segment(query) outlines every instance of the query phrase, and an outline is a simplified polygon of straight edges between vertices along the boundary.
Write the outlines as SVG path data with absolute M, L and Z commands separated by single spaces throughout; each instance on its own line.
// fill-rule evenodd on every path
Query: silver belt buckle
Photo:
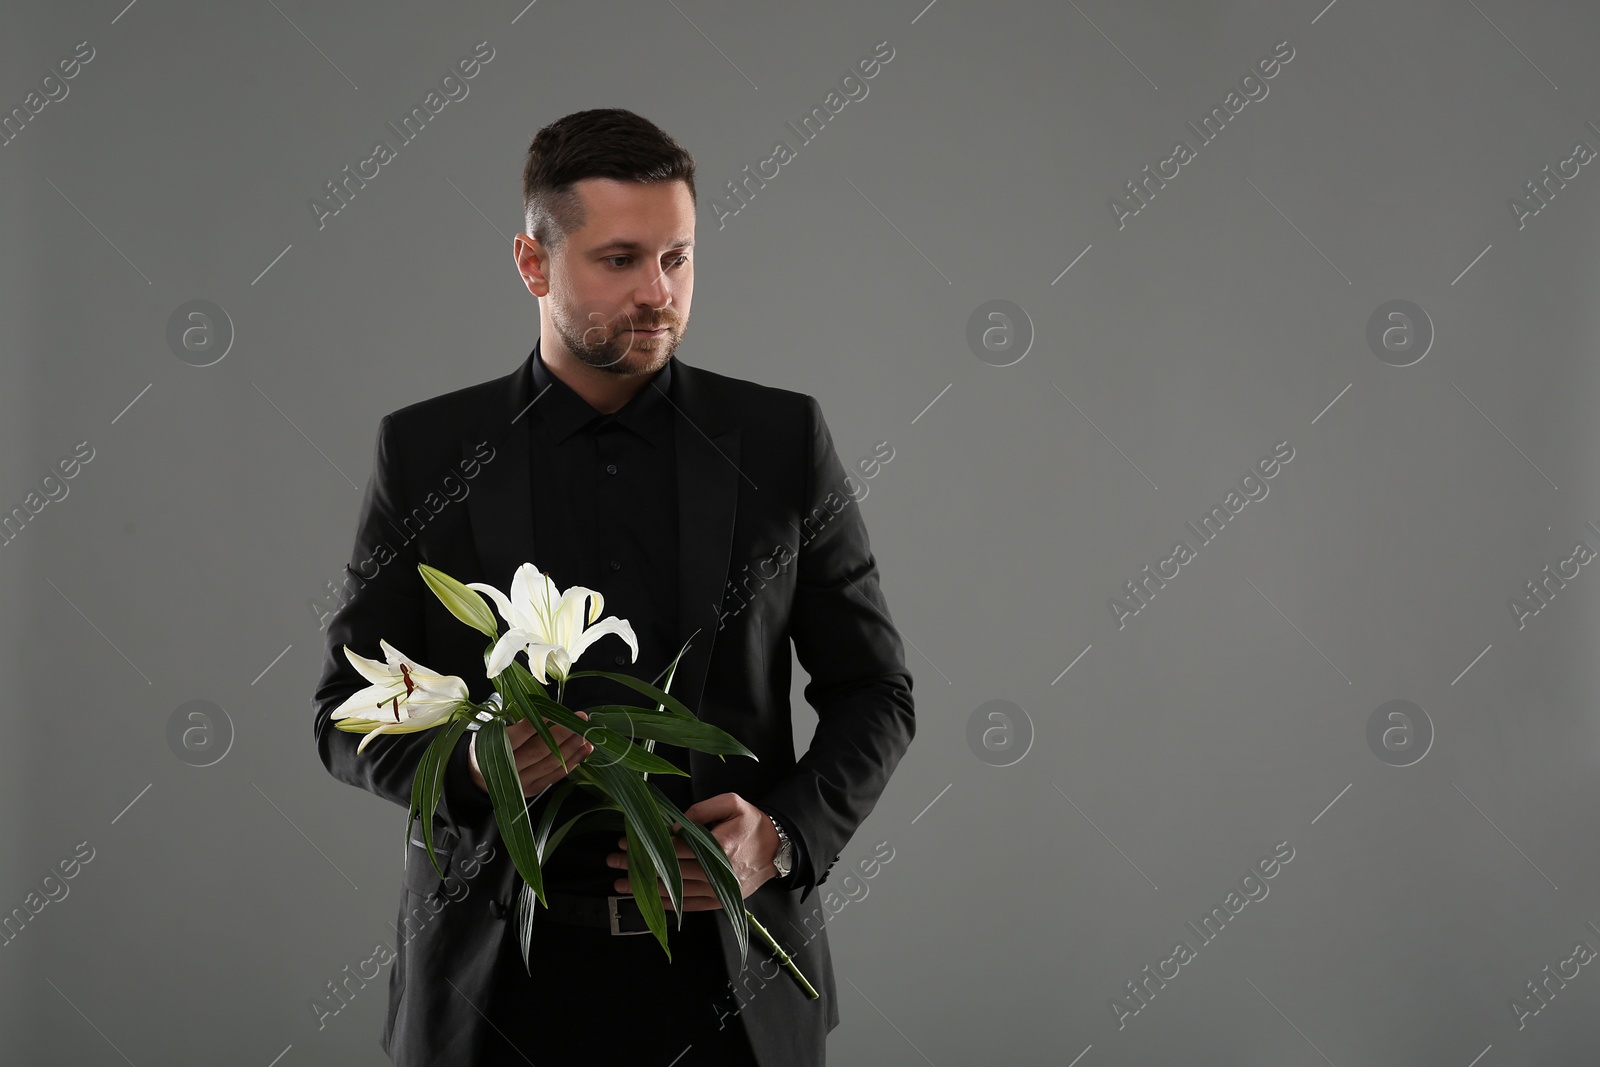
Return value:
M 617 895 L 607 895 L 610 933 L 615 936 L 633 935 L 650 933 L 648 926 L 640 930 L 632 930 L 624 931 L 619 928 L 620 916 L 618 906 L 619 901 L 627 898 Z

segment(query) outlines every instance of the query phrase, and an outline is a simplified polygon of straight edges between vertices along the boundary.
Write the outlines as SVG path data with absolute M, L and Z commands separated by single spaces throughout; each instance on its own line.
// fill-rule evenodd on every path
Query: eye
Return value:
M 618 255 L 616 256 L 606 257 L 604 261 L 610 263 L 619 260 L 625 263 L 630 257 L 623 255 Z M 616 264 L 619 268 L 623 264 Z
M 680 266 L 688 262 L 689 262 L 689 256 L 685 254 L 678 257 L 673 261 L 672 266 Z

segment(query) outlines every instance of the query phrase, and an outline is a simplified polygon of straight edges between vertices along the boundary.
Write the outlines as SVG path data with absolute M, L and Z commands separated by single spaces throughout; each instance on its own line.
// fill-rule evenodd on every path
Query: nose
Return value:
M 670 305 L 672 298 L 671 286 L 664 271 L 657 267 L 652 269 L 652 274 L 635 290 L 635 301 L 642 306 L 647 306 L 654 311 L 660 311 Z

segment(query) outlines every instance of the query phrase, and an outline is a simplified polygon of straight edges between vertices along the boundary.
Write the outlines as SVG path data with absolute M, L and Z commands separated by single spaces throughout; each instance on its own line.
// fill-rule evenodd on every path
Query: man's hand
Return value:
M 728 855 L 733 871 L 741 884 L 741 898 L 747 898 L 768 879 L 776 876 L 773 860 L 780 844 L 776 830 L 764 812 L 735 793 L 729 792 L 699 801 L 684 811 L 685 817 L 704 826 Z M 683 908 L 685 912 L 720 909 L 721 903 L 713 889 L 708 875 L 687 842 L 678 835 L 682 825 L 675 822 L 673 840 L 683 879 Z M 622 875 L 615 883 L 616 892 L 623 894 L 631 892 L 625 851 L 608 854 L 607 865 L 622 870 Z M 673 910 L 663 881 L 658 875 L 657 888 L 667 909 Z M 626 836 L 618 839 L 618 848 L 626 850 Z
M 521 720 L 507 727 L 506 734 L 512 746 L 515 763 L 520 775 L 524 797 L 537 796 L 542 790 L 564 778 L 570 769 L 593 751 L 593 745 L 581 735 L 553 722 L 548 724 L 567 764 L 565 769 L 528 720 Z M 480 769 L 476 752 L 477 731 L 472 731 L 469 754 L 470 775 L 475 785 L 487 795 L 488 790 Z M 577 715 L 587 720 L 587 712 L 579 711 Z

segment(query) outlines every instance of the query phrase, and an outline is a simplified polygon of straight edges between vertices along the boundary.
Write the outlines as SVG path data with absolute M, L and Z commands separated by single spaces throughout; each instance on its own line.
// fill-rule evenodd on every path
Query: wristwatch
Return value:
M 769 812 L 764 812 L 776 830 L 780 843 L 773 860 L 774 867 L 779 877 L 786 877 L 791 873 L 793 865 L 793 845 L 791 839 L 779 821 Z

